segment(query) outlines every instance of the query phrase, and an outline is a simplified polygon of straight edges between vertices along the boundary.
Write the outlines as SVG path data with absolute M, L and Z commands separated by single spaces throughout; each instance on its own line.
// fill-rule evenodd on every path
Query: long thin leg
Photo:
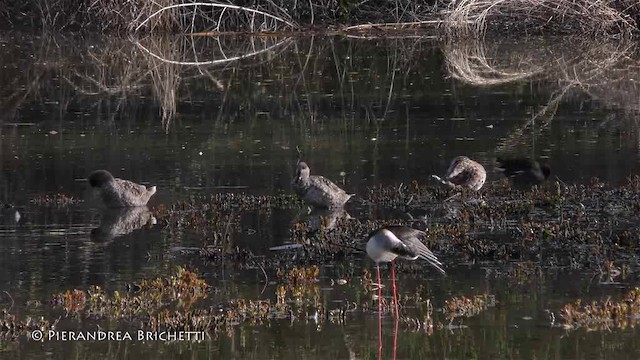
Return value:
M 380 273 L 380 269 L 378 264 L 376 264 L 377 270 L 378 293 L 379 312 L 378 315 L 378 360 L 382 360 L 382 302 L 382 298 Z
M 395 275 L 395 262 L 393 261 L 392 260 L 391 265 L 392 281 L 393 293 L 395 309 L 396 318 L 400 317 L 399 312 L 399 308 L 398 304 L 397 291 Z
M 400 318 L 396 317 L 395 322 L 394 332 L 393 345 L 393 360 L 396 360 L 397 350 L 397 345 L 398 329 L 398 325 L 399 319 Z

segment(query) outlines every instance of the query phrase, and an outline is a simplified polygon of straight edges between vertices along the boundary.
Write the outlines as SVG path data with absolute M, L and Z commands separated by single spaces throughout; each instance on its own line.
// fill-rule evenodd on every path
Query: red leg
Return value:
M 381 295 L 382 297 L 381 286 L 380 271 L 379 266 L 380 265 L 376 264 L 377 270 L 378 292 L 379 313 L 378 320 L 378 360 L 382 360 L 382 304 L 382 300 Z
M 392 282 L 393 292 L 393 293 L 396 317 L 397 319 L 399 316 L 399 308 L 398 303 L 397 292 L 395 274 L 395 264 L 393 260 L 391 263 Z
M 398 325 L 399 319 L 400 318 L 396 317 L 395 322 L 394 332 L 393 345 L 393 360 L 396 360 L 397 350 L 397 343 L 398 329 Z

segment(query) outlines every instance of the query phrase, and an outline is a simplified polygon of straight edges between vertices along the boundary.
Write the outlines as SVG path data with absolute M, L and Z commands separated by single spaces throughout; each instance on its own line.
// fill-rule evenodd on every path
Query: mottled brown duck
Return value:
M 301 197 L 306 203 L 316 208 L 334 209 L 343 207 L 346 202 L 354 195 L 346 192 L 331 181 L 320 175 L 310 175 L 310 170 L 308 166 L 305 162 L 299 162 L 297 168 L 296 174 L 292 181 L 292 186 L 297 195 Z
M 480 190 L 486 181 L 486 172 L 484 167 L 479 163 L 465 156 L 459 156 L 453 159 L 444 177 L 440 178 L 439 176 L 433 175 L 431 176 L 442 183 L 451 187 L 461 187 L 468 188 L 475 191 Z
M 156 187 L 154 186 L 148 188 L 142 185 L 126 180 L 115 178 L 107 170 L 96 170 L 91 173 L 88 178 L 91 187 L 98 189 L 105 206 L 112 208 L 125 207 L 145 206 L 152 195 L 156 193 Z

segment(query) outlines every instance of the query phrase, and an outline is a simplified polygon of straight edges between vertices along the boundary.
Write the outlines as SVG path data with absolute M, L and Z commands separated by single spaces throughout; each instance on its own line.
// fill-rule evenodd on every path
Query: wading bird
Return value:
M 292 181 L 292 186 L 297 195 L 301 197 L 308 204 L 316 208 L 326 208 L 330 209 L 341 208 L 355 194 L 348 194 L 334 183 L 322 176 L 316 175 L 310 175 L 310 170 L 308 166 L 305 162 L 299 162 L 297 168 L 296 174 Z
M 369 257 L 376 263 L 379 301 L 381 298 L 381 285 L 379 264 L 383 262 L 391 262 L 391 266 L 393 293 L 396 313 L 398 317 L 397 291 L 395 281 L 395 271 L 393 262 L 398 257 L 409 260 L 423 259 L 430 265 L 439 271 L 441 274 L 446 275 L 441 263 L 422 241 L 426 238 L 426 233 L 422 231 L 408 227 L 407 226 L 386 226 L 378 229 L 369 234 L 368 240 L 366 246 L 366 251 Z M 381 310 L 381 306 L 379 302 L 379 309 Z
M 105 170 L 96 170 L 91 173 L 88 178 L 91 187 L 98 189 L 105 205 L 112 208 L 123 207 L 145 206 L 150 198 L 157 191 L 155 186 L 148 188 L 143 185 L 137 184 L 133 182 L 112 177 L 112 174 Z
M 483 166 L 479 163 L 464 156 L 459 156 L 453 159 L 446 173 L 443 178 L 432 174 L 432 177 L 444 184 L 453 187 L 459 186 L 468 188 L 475 191 L 481 189 L 485 182 L 486 178 L 486 172 Z

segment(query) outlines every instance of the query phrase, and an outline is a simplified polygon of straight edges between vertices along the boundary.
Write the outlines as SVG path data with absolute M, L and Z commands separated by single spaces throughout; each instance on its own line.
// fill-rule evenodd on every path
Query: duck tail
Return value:
M 151 195 L 155 194 L 157 189 L 156 186 L 153 186 L 147 189 L 150 194 Z

